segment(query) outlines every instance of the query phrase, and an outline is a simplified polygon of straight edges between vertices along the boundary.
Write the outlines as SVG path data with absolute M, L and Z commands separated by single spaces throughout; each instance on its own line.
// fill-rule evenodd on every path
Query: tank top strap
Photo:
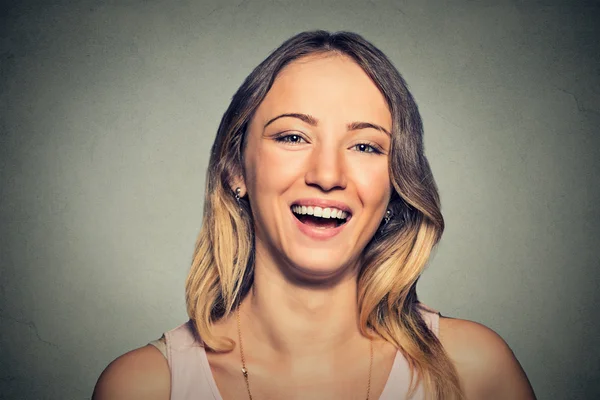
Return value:
M 380 397 L 380 400 L 393 400 L 401 398 L 407 398 L 407 392 L 411 382 L 411 371 L 407 360 L 403 355 L 401 351 L 398 351 L 395 359 L 386 385 Z M 439 312 L 419 302 L 418 309 L 424 321 L 430 330 L 437 336 L 439 332 Z M 422 383 L 417 386 L 415 393 L 414 393 L 410 400 L 420 400 L 425 399 L 424 389 Z
M 437 311 L 427 306 L 420 302 L 418 306 L 421 313 L 422 318 L 429 328 L 435 335 L 439 337 L 439 327 L 440 313 Z
M 192 319 L 165 333 L 167 352 L 167 358 L 171 374 L 171 400 L 221 399 L 213 379 L 205 349 L 201 340 L 195 332 Z

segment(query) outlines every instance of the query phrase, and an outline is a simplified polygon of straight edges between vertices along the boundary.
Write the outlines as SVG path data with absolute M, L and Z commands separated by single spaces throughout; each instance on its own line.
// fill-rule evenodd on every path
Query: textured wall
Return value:
M 186 319 L 182 287 L 201 220 L 205 168 L 212 139 L 231 96 L 251 69 L 286 38 L 306 29 L 349 30 L 359 32 L 389 55 L 408 81 L 421 108 L 426 128 L 426 150 L 441 191 L 447 231 L 419 287 L 422 300 L 445 314 L 482 322 L 502 334 L 520 360 L 540 399 L 591 399 L 600 397 L 600 323 L 596 320 L 599 303 L 600 184 L 600 84 L 599 5 L 592 2 L 560 1 L 276 1 L 33 1 L 4 2 L 1 20 L 0 135 L 0 399 L 86 399 L 103 367 L 121 353 L 143 345 Z

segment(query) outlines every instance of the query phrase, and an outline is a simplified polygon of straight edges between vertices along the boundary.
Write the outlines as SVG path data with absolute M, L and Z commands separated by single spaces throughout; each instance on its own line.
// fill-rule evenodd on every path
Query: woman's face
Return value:
M 335 276 L 353 266 L 383 220 L 391 194 L 388 159 L 391 143 L 392 118 L 383 95 L 362 69 L 348 57 L 330 54 L 308 56 L 291 63 L 282 70 L 250 122 L 246 147 L 244 153 L 245 183 L 254 217 L 257 261 L 265 260 L 287 270 L 295 276 L 313 280 Z

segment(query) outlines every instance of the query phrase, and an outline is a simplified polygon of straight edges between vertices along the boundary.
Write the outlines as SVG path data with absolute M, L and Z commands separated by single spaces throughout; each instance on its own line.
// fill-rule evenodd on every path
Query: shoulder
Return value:
M 170 371 L 167 361 L 157 348 L 151 345 L 147 345 L 122 355 L 110 363 L 100 376 L 94 390 L 92 400 L 102 400 L 109 399 L 114 400 L 127 399 L 168 400 L 170 396 Z
M 497 333 L 485 326 L 471 321 L 441 317 L 439 323 L 439 339 L 451 359 L 455 364 L 459 378 L 467 399 L 477 399 L 481 398 L 492 399 L 535 399 L 534 393 L 524 372 L 509 346 Z

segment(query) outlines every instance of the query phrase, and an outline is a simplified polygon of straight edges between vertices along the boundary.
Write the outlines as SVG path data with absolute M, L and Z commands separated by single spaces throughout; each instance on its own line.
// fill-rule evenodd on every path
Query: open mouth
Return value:
M 292 205 L 291 210 L 295 217 L 302 223 L 309 226 L 321 229 L 327 229 L 336 228 L 343 225 L 348 222 L 351 216 L 348 212 L 333 208 L 327 208 L 306 206 Z

